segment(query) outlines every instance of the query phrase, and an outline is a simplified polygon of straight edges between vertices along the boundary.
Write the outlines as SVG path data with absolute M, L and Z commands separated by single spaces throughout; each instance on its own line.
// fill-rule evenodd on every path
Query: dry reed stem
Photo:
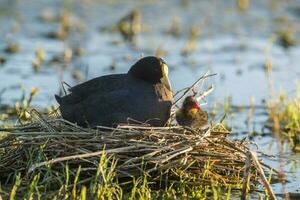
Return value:
M 242 191 L 241 200 L 246 200 L 247 195 L 247 191 L 248 192 L 250 188 L 249 189 L 250 176 L 251 162 L 252 158 L 251 160 L 251 155 L 249 151 L 247 153 L 247 157 L 245 165 L 244 173 L 244 177 Z
M 256 152 L 252 151 L 250 151 L 251 156 L 254 163 L 259 173 L 259 175 L 268 193 L 268 194 L 272 200 L 276 200 L 276 197 L 273 191 L 271 186 L 270 186 L 269 182 L 268 182 L 263 169 L 262 170 L 262 166 L 259 161 L 258 161 Z
M 173 104 L 174 105 L 175 105 L 182 99 L 197 86 L 197 85 L 205 80 L 210 77 L 217 75 L 216 73 L 214 74 L 209 74 L 209 72 L 206 73 L 194 82 L 191 86 L 187 88 L 183 94 L 178 98 L 177 99 Z M 209 90 L 211 90 L 210 88 Z

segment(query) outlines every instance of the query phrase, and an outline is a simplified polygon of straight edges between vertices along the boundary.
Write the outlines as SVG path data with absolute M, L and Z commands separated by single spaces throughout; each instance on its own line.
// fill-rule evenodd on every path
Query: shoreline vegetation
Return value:
M 300 152 L 300 117 L 299 119 L 300 113 L 300 91 L 299 86 L 296 90 L 296 96 L 288 99 L 284 93 L 280 94 L 278 98 L 273 101 L 269 103 L 268 108 L 269 119 L 270 125 L 273 130 L 278 132 L 281 141 L 286 139 L 288 141 L 291 148 L 294 152 Z

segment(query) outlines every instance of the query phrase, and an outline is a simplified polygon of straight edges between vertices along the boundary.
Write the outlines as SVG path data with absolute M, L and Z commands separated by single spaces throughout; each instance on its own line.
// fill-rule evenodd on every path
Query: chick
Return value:
M 209 126 L 208 119 L 208 113 L 200 108 L 200 106 L 196 99 L 192 96 L 187 96 L 184 101 L 181 108 L 176 112 L 176 120 L 178 124 L 184 126 L 188 126 L 197 129 L 204 129 L 208 127 Z

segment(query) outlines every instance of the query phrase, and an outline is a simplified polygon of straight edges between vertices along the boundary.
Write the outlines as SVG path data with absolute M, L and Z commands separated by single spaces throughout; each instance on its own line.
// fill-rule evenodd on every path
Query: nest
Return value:
M 37 114 L 37 121 L 28 124 L 2 129 L 8 135 L 0 140 L 0 172 L 2 181 L 13 182 L 16 174 L 22 174 L 24 185 L 29 184 L 33 176 L 39 173 L 46 177 L 48 182 L 52 183 L 49 189 L 56 189 L 52 186 L 58 181 L 56 176 L 49 176 L 49 168 L 52 173 L 62 173 L 66 166 L 75 174 L 79 166 L 81 167 L 81 177 L 88 182 L 95 175 L 104 156 L 108 159 L 108 168 L 114 168 L 115 176 L 119 183 L 124 183 L 137 177 L 146 176 L 156 186 L 160 187 L 168 182 L 178 183 L 184 178 L 186 185 L 209 185 L 213 183 L 221 185 L 233 185 L 237 188 L 241 185 L 246 162 L 248 158 L 247 153 L 249 149 L 245 141 L 227 139 L 229 132 L 220 125 L 214 127 L 207 130 L 196 130 L 186 127 L 175 126 L 163 127 L 153 127 L 137 125 L 121 125 L 116 128 L 102 127 L 95 129 L 85 129 L 77 126 L 60 118 L 46 119 Z M 252 164 L 249 176 L 252 187 L 258 183 L 257 169 Z M 263 164 L 264 171 L 268 171 L 269 167 Z
M 29 185 L 32 192 L 33 185 L 37 185 L 39 178 L 39 188 L 43 188 L 46 195 L 50 191 L 61 194 L 64 182 L 68 182 L 70 176 L 74 178 L 73 189 L 78 183 L 92 186 L 96 181 L 107 186 L 108 178 L 112 181 L 111 185 L 119 187 L 130 188 L 138 178 L 146 177 L 147 185 L 160 189 L 176 185 L 187 187 L 225 186 L 229 188 L 242 189 L 244 196 L 247 192 L 247 188 L 255 188 L 261 178 L 269 194 L 274 196 L 271 188 L 264 174 L 272 174 L 273 179 L 279 176 L 275 169 L 270 173 L 271 167 L 258 160 L 255 154 L 249 148 L 249 143 L 244 140 L 233 140 L 228 137 L 229 132 L 220 123 L 205 130 L 196 130 L 189 127 L 170 125 L 166 127 L 153 127 L 142 124 L 136 125 L 128 124 L 120 125 L 116 128 L 106 127 L 99 127 L 95 129 L 83 128 L 57 117 L 44 117 L 35 111 L 31 113 L 33 122 L 8 128 L 0 128 L 5 137 L 0 138 L 0 182 L 13 185 L 14 193 L 20 185 L 24 188 Z M 206 74 L 200 78 L 175 101 L 173 106 L 189 92 L 205 79 L 211 76 Z M 213 86 L 198 97 L 202 98 L 213 90 Z M 81 180 L 78 182 L 79 171 Z

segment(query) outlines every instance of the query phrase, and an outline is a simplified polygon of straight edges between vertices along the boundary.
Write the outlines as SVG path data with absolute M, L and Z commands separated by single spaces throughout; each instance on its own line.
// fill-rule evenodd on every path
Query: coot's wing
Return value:
M 104 94 L 118 89 L 124 87 L 126 84 L 127 75 L 125 74 L 116 74 L 112 75 L 109 75 L 98 77 L 77 85 L 68 89 L 71 93 L 65 96 L 61 97 L 55 96 L 57 100 L 60 105 L 75 104 L 76 104 L 82 101 L 92 95 L 96 93 Z
M 128 116 L 130 116 L 130 112 L 134 105 L 128 102 L 132 102 L 132 95 L 129 90 L 125 89 L 121 90 L 117 90 L 103 94 L 96 93 L 90 96 L 74 106 L 65 106 L 64 108 L 60 108 L 64 111 L 61 113 L 68 113 L 70 116 L 62 116 L 67 119 L 71 119 L 72 121 L 77 122 L 81 125 L 85 126 L 87 125 L 93 127 L 98 125 L 107 126 L 111 126 L 118 123 L 125 123 Z M 65 108 L 68 107 L 68 110 Z
M 139 87 L 141 88 L 131 88 L 113 91 L 101 96 L 95 96 L 93 99 L 86 101 L 86 116 L 92 128 L 98 125 L 113 126 L 122 123 L 127 123 L 129 118 L 135 120 L 142 122 L 146 122 L 156 126 L 163 126 L 170 115 L 171 102 L 159 100 L 156 96 L 154 89 L 147 92 L 145 92 L 146 87 Z M 144 84 L 139 84 L 141 86 Z
M 162 126 L 168 118 L 170 113 L 171 102 L 158 100 L 156 96 L 154 89 L 149 89 L 152 87 L 139 82 L 139 87 L 137 86 L 111 91 L 104 94 L 96 93 L 93 94 L 79 103 L 75 106 L 68 106 L 73 112 L 68 112 L 61 107 L 62 113 L 69 113 L 72 120 L 79 123 L 84 126 L 88 125 L 89 126 L 94 127 L 98 125 L 107 126 L 113 126 L 120 123 L 127 123 L 129 118 L 142 122 L 148 122 L 151 124 L 158 126 Z M 149 87 L 148 93 L 144 91 Z M 67 115 L 62 117 L 67 118 Z
M 111 75 L 107 75 L 95 78 L 77 85 L 70 88 L 68 90 L 73 93 L 84 94 L 90 94 L 97 91 L 109 91 L 113 89 L 119 85 L 127 75 L 128 74 L 113 74 Z

